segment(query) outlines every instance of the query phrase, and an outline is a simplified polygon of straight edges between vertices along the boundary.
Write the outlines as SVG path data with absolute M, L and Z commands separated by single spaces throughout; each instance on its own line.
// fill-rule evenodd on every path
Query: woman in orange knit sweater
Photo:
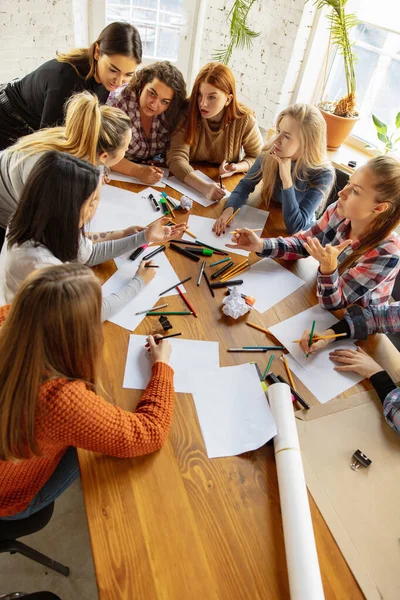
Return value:
M 0 423 L 0 518 L 17 519 L 29 516 L 55 500 L 79 475 L 76 448 L 83 448 L 121 458 L 129 458 L 146 454 L 159 450 L 166 440 L 172 419 L 174 398 L 173 372 L 168 363 L 172 346 L 165 340 L 157 342 L 151 335 L 148 339 L 149 357 L 153 363 L 151 379 L 135 411 L 131 413 L 109 403 L 96 394 L 97 369 L 102 345 L 101 314 L 101 290 L 99 282 L 89 268 L 78 263 L 46 267 L 31 274 L 22 285 L 12 305 L 0 308 Z

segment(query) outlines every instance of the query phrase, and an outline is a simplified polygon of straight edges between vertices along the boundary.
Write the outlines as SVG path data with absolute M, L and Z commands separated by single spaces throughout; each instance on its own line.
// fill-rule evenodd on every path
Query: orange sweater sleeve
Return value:
M 117 457 L 126 458 L 144 455 L 159 450 L 165 442 L 171 425 L 174 401 L 173 370 L 165 363 L 158 362 L 153 365 L 150 381 L 136 409 L 133 413 L 112 405 L 96 394 L 88 390 L 82 381 L 68 382 L 62 381 L 60 386 L 54 386 L 54 380 L 45 383 L 41 388 L 46 399 L 41 405 L 41 421 L 45 425 L 47 438 L 63 444 L 98 452 Z
M 4 323 L 11 307 L 11 305 L 9 304 L 1 307 L 0 308 L 0 325 L 1 327 Z

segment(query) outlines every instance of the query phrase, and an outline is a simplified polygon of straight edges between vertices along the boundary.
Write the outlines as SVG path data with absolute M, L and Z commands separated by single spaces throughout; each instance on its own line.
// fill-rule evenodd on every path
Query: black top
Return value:
M 56 125 L 62 125 L 64 121 L 64 105 L 67 99 L 75 92 L 80 92 L 84 90 L 94 93 L 98 96 L 100 102 L 104 104 L 108 97 L 109 93 L 103 85 L 96 82 L 93 76 L 87 80 L 83 79 L 89 70 L 89 62 L 78 69 L 82 74 L 81 78 L 69 63 L 62 63 L 53 58 L 21 79 L 9 83 L 5 89 L 7 95 L 12 105 L 13 110 L 34 130 Z

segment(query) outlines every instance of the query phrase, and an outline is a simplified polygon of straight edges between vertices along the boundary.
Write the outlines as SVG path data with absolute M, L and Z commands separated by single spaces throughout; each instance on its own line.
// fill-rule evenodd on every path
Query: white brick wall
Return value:
M 235 76 L 240 100 L 255 110 L 259 124 L 266 129 L 271 127 L 278 113 L 291 102 L 292 93 L 301 64 L 308 36 L 313 8 L 307 5 L 305 9 L 304 0 L 257 0 L 249 14 L 249 27 L 260 32 L 260 36 L 254 39 L 252 49 L 235 49 L 229 65 Z M 201 65 L 211 61 L 214 50 L 226 45 L 229 35 L 228 15 L 232 5 L 232 0 L 207 0 L 207 5 L 200 59 Z
M 0 34 L 1 46 L 0 83 L 8 81 L 16 77 L 20 77 L 35 69 L 44 62 L 55 57 L 56 50 L 65 51 L 77 46 L 86 46 L 88 42 L 88 29 L 87 0 L 0 0 Z

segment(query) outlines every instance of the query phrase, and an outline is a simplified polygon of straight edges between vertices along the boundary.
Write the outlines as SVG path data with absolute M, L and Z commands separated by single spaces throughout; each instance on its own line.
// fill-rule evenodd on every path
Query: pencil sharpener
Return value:
M 362 452 L 358 449 L 353 453 L 350 464 L 350 468 L 355 471 L 356 471 L 361 467 L 368 468 L 370 465 L 372 461 Z
M 164 331 L 167 331 L 173 328 L 173 327 L 169 320 L 166 316 L 160 316 L 159 321 Z

